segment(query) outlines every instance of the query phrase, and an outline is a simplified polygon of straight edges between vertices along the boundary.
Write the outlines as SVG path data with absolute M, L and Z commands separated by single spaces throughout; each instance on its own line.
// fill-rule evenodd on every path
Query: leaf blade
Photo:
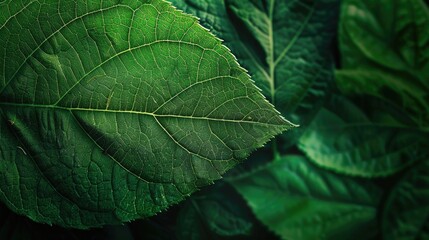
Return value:
M 227 48 L 221 45 L 220 40 L 199 25 L 196 19 L 174 9 L 169 3 L 159 0 L 146 1 L 125 1 L 121 4 L 109 2 L 85 5 L 77 2 L 49 1 L 44 5 L 32 1 L 16 15 L 1 18 L 0 40 L 4 48 L 0 48 L 0 56 L 3 56 L 0 89 L 1 171 L 15 170 L 2 176 L 0 197 L 11 209 L 36 221 L 68 227 L 83 228 L 119 223 L 153 215 L 180 201 L 199 188 L 211 183 L 250 154 L 254 149 L 263 145 L 274 135 L 292 127 L 263 97 Z M 0 7 L 21 8 L 19 2 L 3 3 Z M 13 39 L 27 39 L 28 43 Z

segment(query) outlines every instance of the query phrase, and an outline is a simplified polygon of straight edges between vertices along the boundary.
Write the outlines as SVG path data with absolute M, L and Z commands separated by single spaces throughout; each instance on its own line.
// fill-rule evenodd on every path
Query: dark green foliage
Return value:
M 172 0 L 174 4 L 188 13 L 196 15 L 200 18 L 201 23 L 226 42 L 225 43 L 234 53 L 238 60 L 249 72 L 256 84 L 283 115 L 302 127 L 289 132 L 284 140 L 288 146 L 294 144 L 320 108 L 328 95 L 333 73 L 332 71 L 333 65 L 330 45 L 335 34 L 339 4 L 339 0 L 299 1 L 259 0 L 248 1 L 236 0 L 219 1 L 196 0 Z
M 371 1 L 342 1 L 339 38 L 340 70 L 336 71 L 337 85 L 341 92 L 331 88 L 329 74 L 320 76 L 310 69 L 318 69 L 317 62 L 319 54 L 324 57 L 323 70 L 329 72 L 329 54 L 334 53 L 329 31 L 336 21 L 334 10 L 339 3 L 334 1 L 220 1 L 215 4 L 199 1 L 175 1 L 186 11 L 200 17 L 203 24 L 221 37 L 251 74 L 264 93 L 279 110 L 301 125 L 299 131 L 304 135 L 293 133 L 299 138 L 297 146 L 287 133 L 277 140 L 278 147 L 271 145 L 250 157 L 251 161 L 242 168 L 234 171 L 230 181 L 242 195 L 259 220 L 283 239 L 379 239 L 390 230 L 380 230 L 387 222 L 397 228 L 417 230 L 409 216 L 403 223 L 401 213 L 391 214 L 379 221 L 381 213 L 392 188 L 405 171 L 426 159 L 429 153 L 427 120 L 428 87 L 428 42 L 427 25 L 428 13 L 427 8 L 422 1 L 385 1 L 381 3 L 385 8 L 380 7 L 380 3 Z M 265 81 L 263 72 L 270 70 L 270 56 L 275 56 L 278 48 L 282 50 L 282 41 L 295 43 L 289 45 L 282 74 L 264 75 L 273 81 Z M 358 211 L 363 219 L 344 208 L 340 203 L 345 200 L 338 193 L 349 190 L 350 203 L 358 203 L 367 196 L 375 197 L 368 211 Z M 299 162 L 309 162 L 301 157 L 278 157 L 287 153 L 306 154 L 310 160 L 326 170 L 314 167 L 293 167 Z M 415 226 L 426 226 L 427 213 L 422 210 L 416 220 Z M 408 196 L 419 199 L 417 205 L 426 210 L 427 195 Z M 371 191 L 368 184 L 376 188 L 386 189 L 384 193 L 364 193 L 359 190 Z M 288 97 L 271 93 L 270 87 L 284 91 Z M 329 87 L 318 90 L 317 98 L 308 98 L 321 84 Z M 399 239 L 407 234 L 387 234 L 386 239 Z M 348 211 L 353 217 L 343 214 L 335 219 L 331 214 Z M 307 85 L 309 80 L 313 83 L 306 86 L 308 91 L 300 92 L 297 87 Z M 346 184 L 352 182 L 357 186 L 346 188 L 335 184 Z M 274 146 L 274 162 L 267 152 Z M 312 32 L 309 43 L 305 35 L 295 34 Z M 270 39 L 274 39 L 274 52 L 270 52 Z M 292 106 L 298 105 L 308 107 L 306 112 Z M 270 21 L 276 18 L 273 29 L 270 36 Z M 412 176 L 423 175 L 422 171 L 413 171 Z M 281 41 L 275 42 L 279 32 L 283 37 Z M 318 219 L 321 223 L 313 222 L 309 219 Z M 376 179 L 363 181 L 362 177 Z M 275 15 L 282 11 L 289 14 Z M 421 232 L 413 235 L 425 236 Z M 311 73 L 309 78 L 301 77 Z M 257 170 L 252 170 L 253 163 Z
M 300 140 L 299 146 L 311 160 L 321 166 L 343 174 L 364 177 L 386 177 L 403 169 L 414 162 L 428 157 L 428 153 L 425 149 L 428 135 L 412 125 L 408 125 L 393 115 L 396 108 L 389 106 L 392 113 L 387 112 L 383 106 L 377 106 L 377 114 L 366 113 L 357 106 L 344 97 L 334 96 L 330 102 L 321 110 Z M 403 111 L 396 114 L 405 114 Z
M 47 239 L 229 239 L 339 240 L 346 239 L 369 240 L 429 240 L 429 9 L 426 0 L 302 0 L 172 0 L 173 6 L 200 19 L 200 23 L 223 41 L 237 59 L 222 47 L 219 41 L 192 21 L 201 32 L 192 34 L 192 40 L 199 44 L 215 44 L 233 66 L 226 64 L 228 79 L 237 77 L 240 81 L 225 81 L 222 86 L 207 85 L 181 97 L 182 105 L 177 102 L 163 108 L 161 115 L 190 116 L 186 110 L 197 99 L 198 112 L 204 113 L 220 102 L 235 101 L 218 112 L 225 114 L 215 120 L 227 119 L 230 124 L 221 130 L 211 125 L 207 128 L 192 119 L 188 122 L 172 121 L 159 117 L 179 142 L 189 147 L 199 147 L 194 151 L 221 160 L 212 166 L 203 163 L 191 165 L 192 172 L 183 171 L 185 196 L 223 175 L 224 179 L 194 194 L 179 204 L 166 208 L 185 197 L 160 191 L 160 187 L 149 187 L 146 192 L 125 194 L 125 198 L 150 196 L 149 204 L 159 202 L 151 215 L 160 210 L 166 210 L 152 217 L 118 226 L 111 226 L 85 231 L 39 225 L 2 207 L 0 239 L 37 239 L 36 229 L 41 229 Z M 36 153 L 37 159 L 50 141 L 41 141 L 50 137 L 32 133 L 44 124 L 32 121 L 36 110 L 12 108 L 10 102 L 17 106 L 28 100 L 21 92 L 25 88 L 17 83 L 16 87 L 5 91 L 13 101 L 4 101 L 6 95 L 0 95 L 2 116 L 1 141 L 8 143 L 0 149 L 23 145 L 9 143 L 10 133 L 15 133 L 15 138 L 36 143 L 28 148 L 13 148 L 14 153 L 24 165 L 8 165 L 3 151 L 0 155 L 3 186 L 13 186 L 14 175 L 21 167 L 33 164 L 24 153 Z M 112 142 L 119 140 L 119 145 L 135 152 L 146 149 L 141 142 L 104 135 L 99 130 L 111 122 L 98 122 L 80 112 L 75 119 L 99 141 Z M 216 58 L 198 56 L 211 59 L 207 65 L 194 71 L 160 71 L 150 73 L 159 79 L 181 79 L 189 75 L 210 74 Z M 284 116 L 300 126 L 278 136 L 264 147 L 250 154 L 252 150 L 292 124 L 285 122 L 261 96 L 236 61 L 245 68 L 267 99 Z M 100 46 L 108 47 L 107 42 L 117 39 L 108 23 L 98 22 L 100 28 L 88 28 L 88 36 L 97 38 L 99 33 L 105 37 Z M 143 175 L 164 183 L 164 172 L 158 169 L 169 169 L 162 158 L 153 157 L 156 167 L 144 168 Z M 170 145 L 161 144 L 157 154 L 168 153 L 177 161 L 200 161 L 183 154 L 173 153 Z M 256 111 L 249 121 L 260 122 L 241 129 L 234 115 Z M 53 111 L 65 118 L 66 111 L 75 111 L 71 102 L 60 109 L 38 110 L 46 118 Z M 238 148 L 228 150 L 217 144 L 211 133 L 230 143 Z M 185 67 L 197 59 L 194 47 L 186 50 Z M 174 47 L 159 49 L 154 56 L 174 56 Z M 18 7 L 0 13 L 0 23 L 19 11 Z M 39 53 L 40 59 L 50 63 L 52 70 L 59 66 L 53 58 Z M 50 95 L 30 104 L 49 105 L 54 95 Z M 257 103 L 255 108 L 240 100 L 243 93 Z M 116 145 L 95 156 L 101 159 L 118 149 Z M 3 61 L 3 78 L 15 63 Z M 46 53 L 57 48 L 57 41 L 44 46 Z M 3 187 L 2 196 L 20 191 Z M 157 146 L 162 139 L 153 138 L 148 146 Z M 148 1 L 161 4 L 169 11 L 173 10 L 161 0 Z M 112 98 L 108 105 L 115 106 L 115 98 L 106 93 L 104 98 Z M 61 75 L 46 71 L 53 79 L 61 79 Z M 177 15 L 191 22 L 191 17 L 175 11 Z M 166 28 L 167 24 L 158 24 L 149 30 Z M 183 84 L 168 86 L 183 92 Z M 171 59 L 159 67 L 169 69 Z M 58 151 L 43 153 L 53 155 L 60 160 Z M 40 170 L 50 172 L 49 167 L 42 164 Z M 22 73 L 21 83 L 31 75 Z M 12 54 L 3 48 L 0 56 Z M 37 93 L 42 88 L 36 86 L 30 94 Z M 88 81 L 86 87 L 91 90 L 94 82 Z M 130 6 L 139 1 L 122 1 Z M 235 159 L 231 162 L 223 160 L 230 155 Z M 185 25 L 177 19 L 170 24 Z M 12 201 L 5 204 L 16 211 Z M 210 89 L 223 95 L 210 95 Z M 55 214 L 55 207 L 44 212 Z M 148 128 L 154 129 L 150 122 L 144 122 Z M 11 113 L 22 118 L 10 119 Z M 56 174 L 65 177 L 54 182 L 67 180 L 66 175 Z M 122 59 L 112 59 L 120 66 Z M 157 102 L 156 94 L 148 93 Z M 94 175 L 87 180 L 99 179 Z M 187 131 L 191 125 L 195 132 Z M 26 56 L 16 55 L 17 60 Z
M 367 239 L 377 234 L 377 207 L 382 195 L 381 189 L 371 182 L 347 177 L 317 168 L 303 157 L 299 156 L 285 156 L 251 173 L 234 178 L 230 182 L 244 198 L 255 213 L 256 217 L 270 229 L 284 239 Z
M 419 239 L 423 240 L 429 238 L 429 162 L 427 158 L 422 162 L 416 165 L 406 173 L 394 187 L 390 193 L 382 211 L 382 229 L 383 239 Z
M 177 11 L 168 3 L 160 0 L 115 2 L 47 0 L 43 4 L 37 1 L 7 2 L 0 4 L 0 61 L 0 90 L 0 199 L 12 210 L 39 222 L 77 228 L 85 228 L 125 222 L 154 215 L 177 203 L 198 189 L 211 183 L 248 156 L 251 151 L 262 146 L 271 138 L 292 126 L 265 99 L 227 48 L 222 45 L 220 40 L 200 26 L 195 18 Z
M 229 186 L 225 184 L 219 184 L 213 187 L 195 195 L 188 199 L 180 210 L 177 220 L 177 224 L 176 235 L 178 239 L 245 239 L 254 236 L 257 227 L 253 222 L 253 217 L 243 201 L 240 201 L 240 196 Z

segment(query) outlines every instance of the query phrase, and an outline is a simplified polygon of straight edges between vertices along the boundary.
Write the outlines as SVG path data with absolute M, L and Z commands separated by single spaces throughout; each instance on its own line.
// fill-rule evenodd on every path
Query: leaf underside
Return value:
M 0 173 L 0 199 L 17 213 L 26 215 L 35 221 L 68 227 L 83 228 L 118 223 L 153 215 L 180 201 L 199 188 L 212 182 L 274 136 L 291 127 L 263 97 L 229 51 L 220 41 L 199 25 L 196 19 L 175 9 L 169 4 L 161 0 L 137 1 L 48 1 L 6 1 L 0 4 Z

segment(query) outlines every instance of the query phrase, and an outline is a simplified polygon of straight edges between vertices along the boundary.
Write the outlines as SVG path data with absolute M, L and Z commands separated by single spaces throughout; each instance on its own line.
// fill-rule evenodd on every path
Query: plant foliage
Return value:
M 275 135 L 291 127 L 264 98 L 229 51 L 219 40 L 198 24 L 196 19 L 177 11 L 169 4 L 161 0 L 145 1 L 102 2 L 52 1 L 41 3 L 37 1 L 3 2 L 0 6 L 1 65 L 0 86 L 0 172 L 0 199 L 15 212 L 26 215 L 36 221 L 70 227 L 83 228 L 118 223 L 153 215 L 180 201 L 201 187 L 211 183 Z
M 377 240 L 428 239 L 429 235 L 428 161 L 429 157 L 429 1 L 417 0 L 246 0 L 171 0 L 172 5 L 162 0 L 134 1 L 45 1 L 1 1 L 0 6 L 0 125 L 0 198 L 7 206 L 0 208 L 0 238 L 26 238 L 71 239 L 88 238 L 119 239 L 237 239 L 333 240 L 342 239 Z M 119 226 L 107 226 L 94 230 L 75 230 L 41 225 L 11 212 L 7 208 L 38 221 L 68 227 L 87 228 L 152 216 Z M 301 126 L 281 135 L 293 125 L 282 118 L 280 114 Z M 223 176 L 224 180 L 195 193 L 193 193 Z M 276 139 L 261 147 L 277 134 Z

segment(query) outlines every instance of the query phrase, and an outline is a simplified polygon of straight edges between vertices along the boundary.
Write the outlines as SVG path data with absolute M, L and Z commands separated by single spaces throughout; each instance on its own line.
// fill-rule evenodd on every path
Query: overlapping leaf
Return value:
M 173 0 L 172 2 L 179 8 L 200 18 L 203 25 L 210 29 L 224 40 L 226 45 L 231 48 L 240 63 L 247 68 L 258 86 L 262 89 L 264 94 L 285 116 L 302 127 L 295 130 L 284 140 L 292 145 L 320 108 L 327 94 L 326 93 L 332 78 L 331 42 L 336 30 L 339 0 L 302 1 L 254 0 L 249 1 L 235 0 L 212 1 L 206 0 Z
M 370 0 L 346 0 L 343 4 L 340 25 L 340 45 L 343 69 L 337 73 L 337 81 L 340 88 L 347 93 L 369 94 L 394 103 L 403 108 L 415 119 L 416 125 L 428 128 L 429 118 L 429 8 L 422 0 L 384 0 L 375 2 Z
M 429 110 L 428 99 L 429 86 L 427 81 L 429 74 L 429 34 L 423 30 L 429 28 L 429 18 L 427 7 L 421 0 L 405 1 L 400 0 L 380 2 L 347 0 L 343 2 L 340 25 L 340 44 L 342 67 L 336 74 L 338 87 L 343 91 L 360 95 L 366 98 L 364 108 L 372 115 L 371 119 L 359 109 L 343 101 L 332 103 L 329 110 L 321 112 L 310 130 L 300 139 L 300 147 L 316 164 L 347 174 L 368 177 L 377 177 L 391 175 L 424 156 L 424 149 L 428 131 L 427 124 Z M 377 102 L 368 100 L 368 95 L 378 98 Z M 385 9 L 379 8 L 380 4 L 385 5 Z
M 264 223 L 267 227 L 284 239 L 367 239 L 374 236 L 377 232 L 376 222 L 377 206 L 381 197 L 381 190 L 372 183 L 342 176 L 320 169 L 312 165 L 304 157 L 296 156 L 288 156 L 280 159 L 255 172 L 230 181 L 246 200 L 258 219 Z
M 383 239 L 388 240 L 406 240 L 429 239 L 429 161 L 426 160 L 416 166 L 406 174 L 404 178 L 398 183 L 390 194 L 383 210 L 383 220 L 382 224 L 383 232 Z
M 245 205 L 241 206 L 237 206 L 231 193 L 240 196 L 230 187 L 232 191 L 226 191 L 218 187 L 210 189 L 209 193 L 192 196 L 180 210 L 177 221 L 177 238 L 185 240 L 192 239 L 196 240 L 213 239 L 246 239 L 252 236 L 254 228 L 252 220 L 250 217 L 251 212 L 246 212 L 247 208 Z
M 25 214 L 36 221 L 80 228 L 117 223 L 152 215 L 179 201 L 200 187 L 210 183 L 272 137 L 291 126 L 267 102 L 229 51 L 218 40 L 199 25 L 195 19 L 176 10 L 169 4 L 161 0 L 139 1 L 76 1 L 49 0 L 45 1 L 3 1 L 0 5 L 0 188 L 0 199 L 18 214 Z
M 388 176 L 401 170 L 415 161 L 429 156 L 425 149 L 427 134 L 412 126 L 407 125 L 390 115 L 381 105 L 370 105 L 377 108 L 375 116 L 369 116 L 346 98 L 334 97 L 327 107 L 321 110 L 305 133 L 300 139 L 299 146 L 312 161 L 321 166 L 344 174 L 365 177 L 379 177 Z M 367 103 L 371 102 L 367 97 Z M 394 109 L 390 105 L 390 110 Z

